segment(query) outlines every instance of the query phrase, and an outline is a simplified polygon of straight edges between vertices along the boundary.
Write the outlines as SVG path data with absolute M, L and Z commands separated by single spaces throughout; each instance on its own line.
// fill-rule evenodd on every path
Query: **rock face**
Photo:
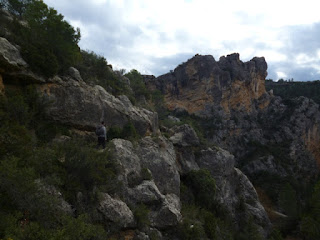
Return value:
M 131 121 L 142 138 L 134 143 L 123 139 L 112 139 L 108 154 L 119 166 L 118 179 L 122 184 L 115 194 L 102 193 L 96 208 L 101 218 L 110 226 L 123 230 L 130 230 L 138 228 L 138 223 L 134 213 L 139 206 L 145 206 L 148 210 L 146 216 L 149 223 L 147 229 L 138 229 L 137 236 L 142 239 L 151 239 L 148 235 L 153 230 L 160 239 L 174 239 L 162 237 L 169 232 L 174 231 L 183 219 L 181 213 L 180 190 L 180 177 L 193 170 L 204 168 L 209 170 L 216 182 L 216 201 L 227 210 L 236 226 L 247 216 L 252 217 L 260 232 L 265 235 L 269 232 L 270 222 L 266 213 L 259 201 L 257 193 L 253 185 L 249 180 L 266 172 L 283 179 L 289 176 L 299 180 L 307 180 L 316 177 L 319 173 L 317 163 L 320 164 L 320 117 L 319 106 L 312 101 L 303 97 L 287 102 L 264 91 L 267 66 L 264 58 L 254 58 L 244 64 L 239 58 L 239 54 L 231 54 L 217 61 L 211 56 L 196 56 L 179 66 L 173 71 L 160 77 L 146 76 L 144 81 L 150 90 L 158 89 L 164 94 L 166 104 L 172 112 L 171 121 L 181 124 L 178 113 L 185 112 L 195 115 L 199 124 L 204 128 L 203 134 L 209 145 L 204 145 L 190 125 L 185 124 L 170 128 L 163 127 L 159 130 L 157 113 L 132 105 L 127 96 L 113 96 L 100 86 L 89 86 L 83 80 L 78 70 L 72 67 L 64 76 L 56 76 L 50 79 L 44 79 L 29 71 L 27 63 L 21 58 L 18 48 L 9 43 L 6 39 L 0 37 L 0 93 L 4 92 L 7 85 L 14 85 L 34 83 L 39 91 L 50 104 L 47 110 L 47 117 L 51 120 L 73 127 L 80 131 L 93 131 L 98 123 L 103 119 L 108 126 L 122 127 Z M 41 187 L 43 192 L 57 196 L 59 208 L 71 215 L 73 213 L 70 205 L 58 196 L 58 192 L 47 187 Z M 81 192 L 77 197 L 81 203 Z M 61 138 L 53 141 L 67 141 Z
M 165 101 L 169 109 L 174 111 L 178 114 L 183 111 L 196 115 L 204 130 L 204 136 L 209 142 L 229 151 L 236 157 L 236 165 L 246 170 L 262 169 L 265 164 L 275 167 L 269 171 L 277 172 L 283 176 L 287 175 L 302 176 L 298 172 L 314 177 L 319 173 L 315 162 L 320 162 L 319 141 L 320 135 L 319 106 L 312 101 L 303 97 L 287 102 L 265 91 L 265 78 L 267 74 L 267 65 L 264 58 L 254 58 L 248 62 L 243 63 L 239 58 L 239 54 L 231 54 L 216 61 L 212 56 L 205 56 L 197 55 L 180 65 L 173 71 L 157 78 L 146 77 L 145 80 L 150 89 L 157 89 L 165 94 Z M 282 147 L 281 151 L 285 153 L 289 167 L 285 167 L 287 173 L 283 173 L 283 161 L 272 161 L 269 159 L 280 157 L 273 154 L 278 147 Z M 263 146 L 268 149 L 269 154 L 258 154 L 257 158 L 247 166 L 249 155 L 260 150 Z M 177 138 L 177 134 L 171 138 Z
M 146 137 L 140 141 L 138 146 L 133 147 L 130 141 L 119 139 L 112 140 L 113 147 L 112 154 L 113 158 L 117 161 L 120 166 L 120 178 L 123 183 L 123 188 L 122 193 L 127 204 L 134 205 L 144 204 L 150 207 L 150 212 L 148 216 L 151 226 L 161 229 L 176 226 L 181 219 L 180 207 L 180 176 L 177 168 L 175 164 L 175 152 L 172 144 L 163 138 L 159 138 L 154 141 L 149 137 Z
M 112 223 L 117 225 L 121 228 L 131 227 L 134 226 L 134 217 L 132 212 L 129 208 L 123 201 L 114 199 L 110 197 L 111 196 L 106 193 L 104 193 L 98 207 L 99 212 L 101 212 L 104 217 L 105 220 Z
M 52 119 L 61 123 L 70 125 L 80 129 L 92 131 L 101 120 L 104 120 L 107 126 L 115 126 L 122 127 L 130 121 L 133 123 L 136 128 L 138 133 L 143 136 L 157 131 L 157 114 L 145 109 L 134 107 L 126 96 L 117 98 L 107 92 L 105 89 L 98 85 L 93 87 L 88 85 L 81 80 L 81 76 L 77 74 L 79 72 L 72 72 L 77 75 L 77 81 L 70 77 L 55 77 L 49 80 L 51 82 L 38 86 L 51 104 L 49 105 L 48 114 Z
M 216 111 L 223 111 L 227 116 L 233 110 L 249 112 L 253 111 L 253 100 L 256 100 L 266 94 L 264 81 L 267 74 L 267 65 L 264 58 L 253 58 L 251 61 L 244 63 L 239 59 L 239 54 L 233 54 L 226 57 L 221 57 L 217 63 L 211 55 L 202 56 L 197 55 L 180 65 L 172 72 L 161 76 L 153 80 L 149 77 L 146 82 L 151 89 L 155 87 L 165 94 L 165 98 L 167 105 L 170 110 L 184 110 L 191 114 L 196 114 L 202 116 L 211 116 Z M 263 108 L 269 103 L 263 102 L 258 106 Z
M 234 167 L 235 159 L 234 161 L 234 156 L 225 150 L 218 148 L 212 149 L 210 148 L 206 150 L 202 150 L 200 156 L 197 160 L 197 162 L 200 168 L 204 168 L 209 170 L 216 181 L 217 189 L 216 198 L 220 204 L 226 208 L 233 218 L 238 220 L 235 222 L 240 222 L 243 215 L 247 215 L 252 216 L 260 231 L 265 235 L 267 235 L 271 225 L 268 217 L 262 205 L 260 204 L 257 193 L 251 182 L 249 180 L 240 170 Z M 245 206 L 243 211 L 239 211 L 237 210 L 241 204 Z

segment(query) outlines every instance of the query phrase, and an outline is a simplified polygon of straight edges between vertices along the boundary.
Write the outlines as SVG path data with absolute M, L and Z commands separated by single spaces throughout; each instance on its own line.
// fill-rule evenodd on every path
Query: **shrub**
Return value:
M 142 204 L 135 206 L 133 213 L 135 218 L 137 222 L 137 224 L 139 228 L 144 228 L 142 227 L 146 226 L 150 225 L 149 217 L 148 216 L 150 211 L 147 207 L 146 205 Z
M 198 205 L 203 207 L 207 209 L 214 209 L 214 201 L 216 186 L 215 181 L 211 174 L 208 170 L 204 169 L 200 169 L 202 170 L 194 170 L 190 171 L 187 175 L 183 177 L 183 180 L 184 184 L 190 188 L 195 198 L 195 201 Z
M 63 19 L 64 17 L 52 8 L 49 8 L 43 1 L 35 0 L 25 1 L 27 0 L 9 0 L 6 6 L 8 10 L 12 9 L 11 13 L 12 13 L 23 19 L 27 24 L 22 24 L 16 20 L 12 22 L 10 29 L 12 33 L 12 38 L 11 40 L 21 46 L 21 52 L 23 57 L 29 64 L 31 69 L 48 77 L 52 76 L 69 68 L 70 66 L 75 64 L 80 58 L 80 53 L 78 45 L 77 45 L 80 39 L 80 29 L 75 30 L 72 26 Z

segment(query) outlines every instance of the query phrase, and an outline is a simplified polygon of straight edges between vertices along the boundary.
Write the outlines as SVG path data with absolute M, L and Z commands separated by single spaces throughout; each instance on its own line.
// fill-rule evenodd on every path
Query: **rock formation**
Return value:
M 255 107 L 252 100 L 257 100 L 266 94 L 264 81 L 267 74 L 267 65 L 264 58 L 253 58 L 251 61 L 244 63 L 239 59 L 239 54 L 233 54 L 226 57 L 221 57 L 217 63 L 211 55 L 202 56 L 197 55 L 177 67 L 174 71 L 161 76 L 153 80 L 149 75 L 146 79 L 147 86 L 151 89 L 157 88 L 164 94 L 167 105 L 170 110 L 184 110 L 191 114 L 209 117 L 213 115 L 218 111 L 222 111 L 224 115 L 229 116 L 232 110 L 248 112 L 252 112 Z M 258 104 L 260 108 L 265 108 L 269 101 L 265 100 Z
M 0 38 L 0 92 L 4 92 L 9 85 L 19 86 L 32 83 L 49 103 L 47 110 L 47 118 L 58 123 L 70 126 L 80 131 L 92 131 L 100 120 L 104 120 L 108 126 L 122 127 L 131 121 L 142 138 L 134 143 L 123 139 L 112 139 L 108 153 L 119 166 L 118 179 L 122 184 L 114 194 L 102 193 L 96 208 L 99 216 L 108 226 L 115 226 L 121 230 L 137 229 L 138 225 L 134 215 L 134 209 L 142 205 L 148 207 L 147 218 L 150 224 L 147 229 L 139 229 L 136 236 L 147 239 L 150 232 L 155 232 L 159 239 L 171 239 L 164 237 L 168 230 L 176 229 L 183 219 L 181 212 L 180 189 L 180 177 L 193 170 L 208 169 L 215 180 L 217 189 L 215 200 L 225 208 L 237 227 L 244 215 L 252 217 L 258 230 L 266 236 L 270 229 L 270 221 L 249 178 L 263 172 L 268 172 L 281 177 L 292 176 L 297 179 L 313 178 L 319 173 L 316 163 L 320 163 L 319 139 L 320 135 L 320 117 L 319 106 L 309 99 L 301 97 L 288 103 L 266 92 L 264 83 L 267 72 L 267 65 L 264 58 L 254 58 L 244 64 L 239 58 L 239 54 L 232 54 L 217 61 L 211 56 L 196 56 L 177 67 L 174 71 L 156 78 L 151 76 L 144 78 L 149 90 L 159 89 L 165 96 L 165 103 L 174 116 L 169 117 L 179 124 L 179 113 L 184 112 L 197 117 L 204 130 L 204 136 L 208 142 L 207 146 L 203 144 L 192 127 L 187 124 L 159 130 L 157 113 L 132 105 L 127 96 L 114 96 L 100 86 L 90 86 L 84 82 L 78 70 L 72 67 L 67 74 L 46 79 L 31 72 L 27 64 L 21 57 L 18 49 L 4 38 Z M 284 146 L 283 155 L 279 156 L 272 146 Z M 59 199 L 64 207 L 71 213 L 70 206 L 63 199 Z M 257 152 L 261 147 L 269 146 L 265 151 Z M 240 205 L 245 207 L 239 210 Z

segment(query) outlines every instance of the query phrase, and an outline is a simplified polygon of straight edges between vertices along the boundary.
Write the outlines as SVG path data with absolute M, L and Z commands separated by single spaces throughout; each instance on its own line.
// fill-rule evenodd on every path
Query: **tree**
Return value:
M 77 45 L 81 37 L 79 29 L 75 29 L 67 22 L 63 19 L 64 17 L 52 8 L 49 8 L 43 1 L 37 0 L 7 0 L 6 5 L 7 9 L 12 9 L 13 14 L 24 20 L 27 24 L 22 24 L 18 21 L 14 21 L 11 28 L 14 36 L 13 41 L 20 45 L 23 58 L 29 63 L 31 69 L 48 77 L 52 76 L 67 69 L 78 62 L 81 56 L 79 47 Z

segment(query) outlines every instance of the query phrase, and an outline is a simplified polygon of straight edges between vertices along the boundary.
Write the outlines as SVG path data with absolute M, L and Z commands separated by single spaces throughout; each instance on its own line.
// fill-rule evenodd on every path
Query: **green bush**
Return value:
M 128 88 L 114 73 L 109 67 L 106 59 L 102 56 L 97 55 L 93 52 L 81 50 L 81 55 L 82 57 L 80 62 L 75 66 L 79 70 L 84 81 L 92 85 L 99 85 L 103 87 L 110 92 L 115 95 L 128 94 Z
M 136 99 L 137 99 L 142 96 L 143 96 L 147 99 L 150 99 L 150 94 L 146 87 L 142 76 L 137 70 L 133 69 L 128 73 L 124 75 L 130 80 L 130 85 L 134 93 Z
M 75 30 L 72 26 L 63 19 L 64 17 L 52 8 L 49 8 L 43 1 L 35 0 L 11 0 L 7 1 L 6 8 L 10 10 L 12 14 L 16 15 L 20 19 L 24 20 L 27 24 L 22 24 L 16 19 L 12 23 L 10 27 L 12 34 L 10 41 L 12 41 L 21 46 L 21 52 L 23 57 L 34 71 L 49 77 L 64 71 L 79 61 L 81 57 L 79 47 L 77 45 L 80 39 L 80 29 Z
M 138 227 L 141 228 L 145 227 L 150 225 L 149 215 L 148 217 L 150 211 L 146 205 L 142 204 L 140 204 L 135 207 L 133 211 L 134 216 L 137 222 Z
M 183 177 L 183 180 L 184 184 L 190 188 L 195 198 L 195 201 L 198 205 L 203 207 L 207 209 L 214 209 L 214 207 L 215 201 L 214 203 L 216 187 L 215 181 L 211 174 L 208 170 L 204 169 L 199 169 L 201 170 L 194 170 L 190 171 L 187 175 Z
M 108 131 L 108 140 L 111 140 L 115 138 L 119 138 L 131 140 L 136 140 L 140 138 L 139 134 L 137 132 L 135 127 L 131 121 L 130 121 L 126 124 L 125 124 L 123 128 L 115 126 L 110 127 Z

